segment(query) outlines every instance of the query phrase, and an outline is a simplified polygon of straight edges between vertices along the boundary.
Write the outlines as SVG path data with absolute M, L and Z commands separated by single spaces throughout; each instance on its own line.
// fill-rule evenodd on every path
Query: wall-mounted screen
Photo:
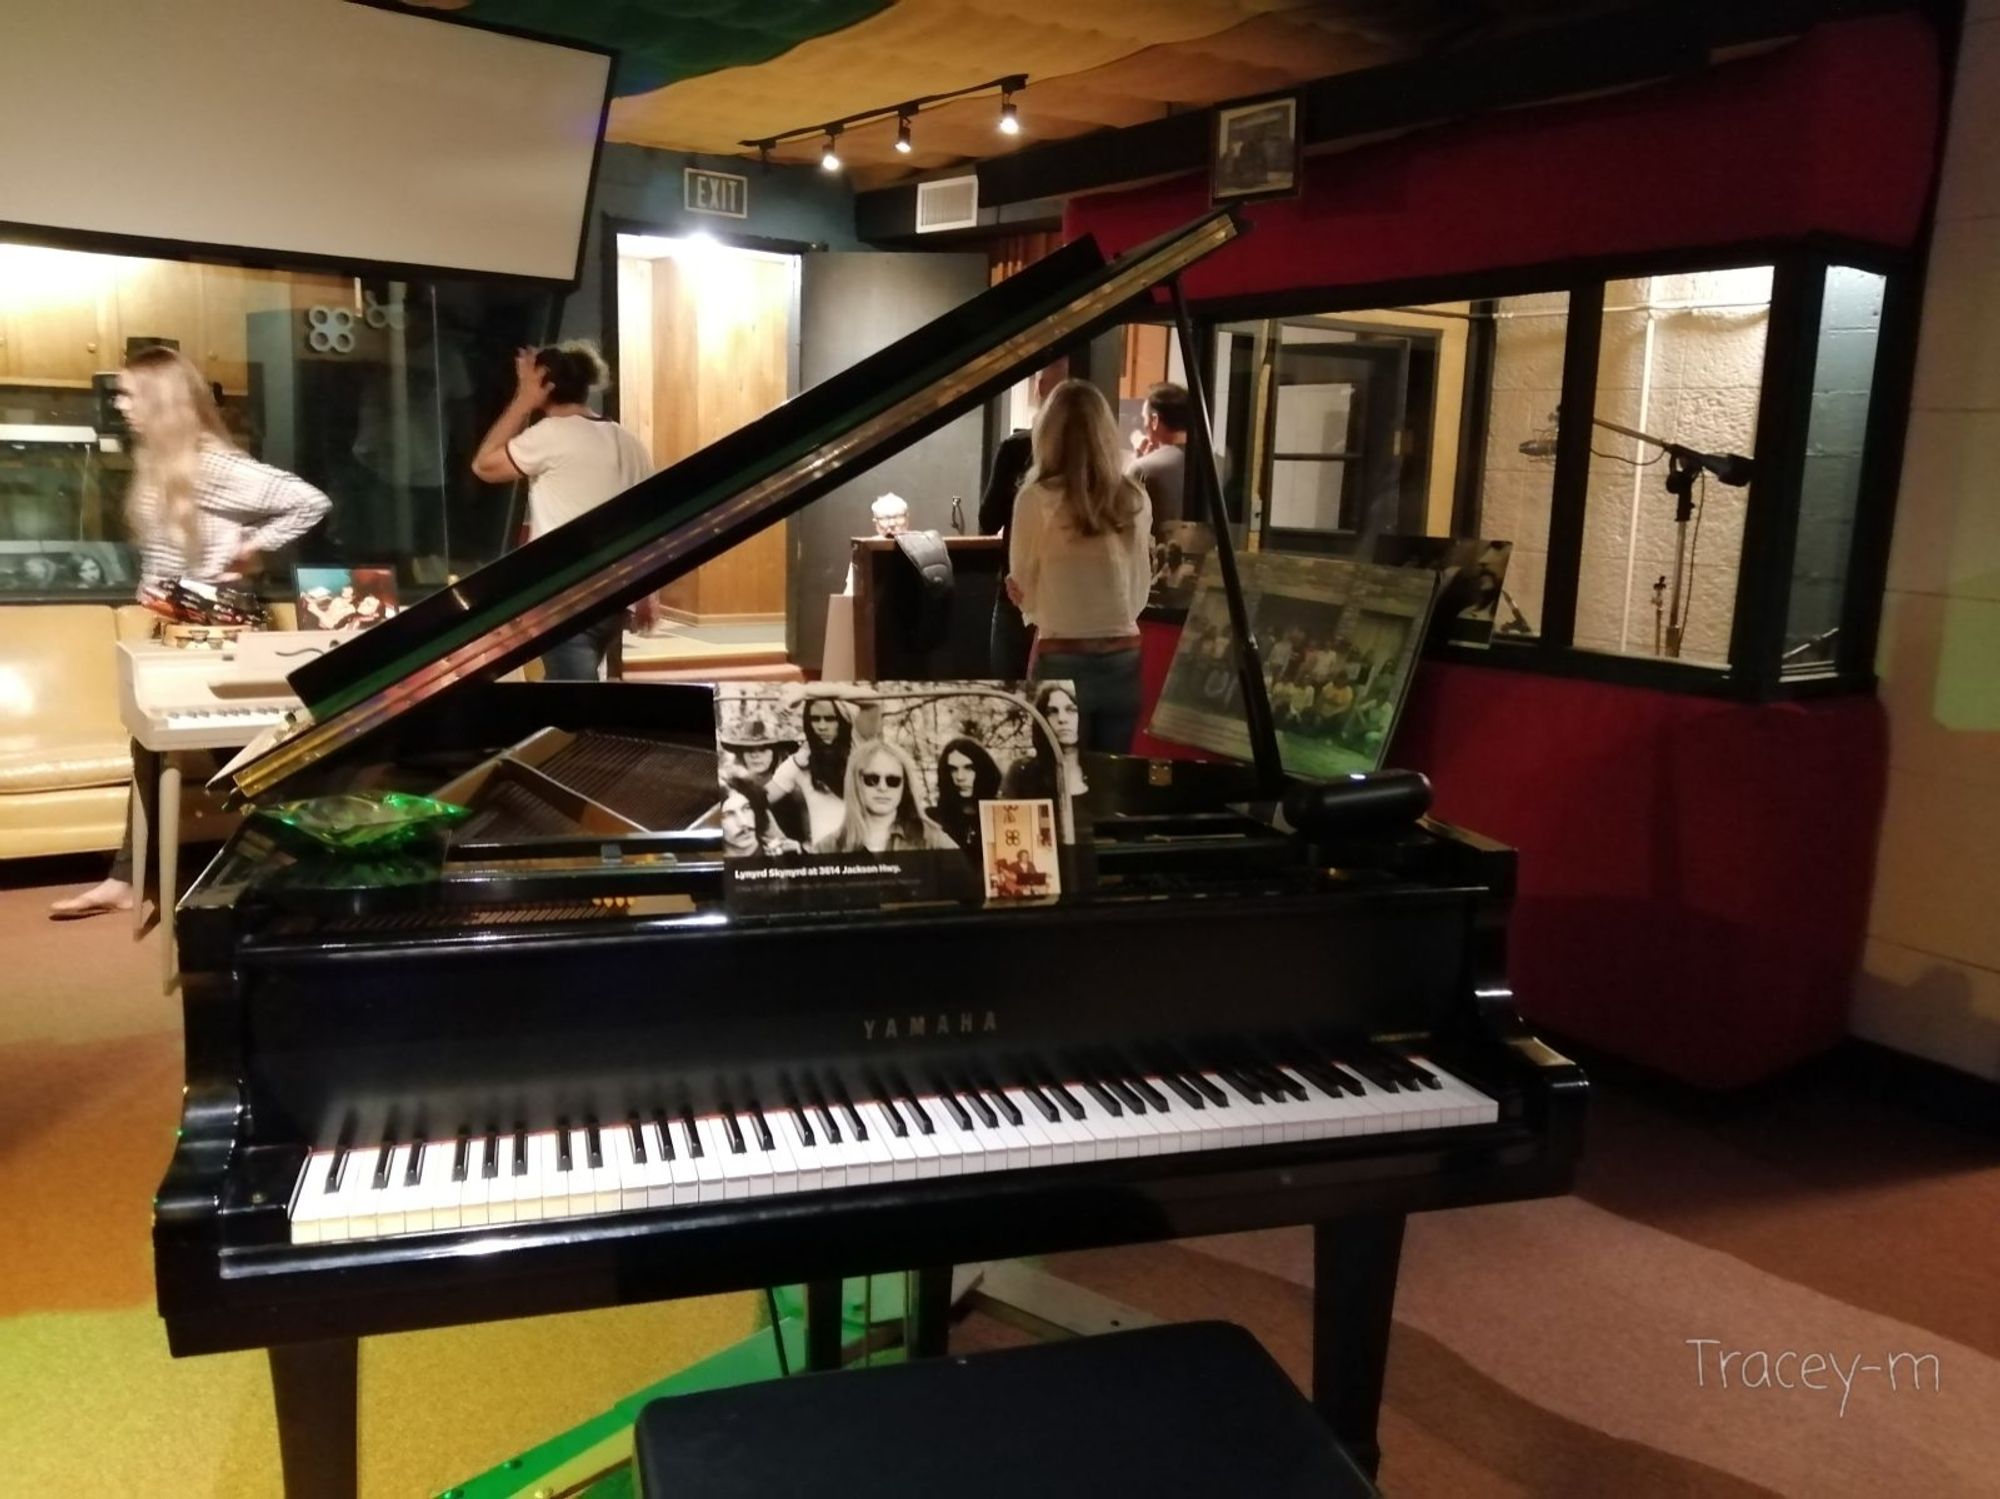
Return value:
M 343 0 L 64 0 L 13 8 L 7 23 L 8 87 L 0 92 L 0 137 L 16 143 L 0 157 L 0 228 L 121 237 L 257 255 L 570 281 L 577 271 L 592 169 L 614 60 L 606 53 Z

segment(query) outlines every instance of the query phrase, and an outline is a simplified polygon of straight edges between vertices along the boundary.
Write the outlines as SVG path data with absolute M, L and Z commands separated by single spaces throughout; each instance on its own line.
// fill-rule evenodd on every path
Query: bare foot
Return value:
M 118 911 L 131 911 L 134 903 L 133 886 L 126 881 L 107 879 L 89 889 L 51 904 L 50 916 L 55 920 L 73 920 Z

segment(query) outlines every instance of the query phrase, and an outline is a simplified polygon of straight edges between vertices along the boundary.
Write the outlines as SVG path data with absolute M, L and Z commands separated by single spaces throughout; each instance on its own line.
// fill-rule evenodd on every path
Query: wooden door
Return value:
M 786 400 L 796 264 L 789 259 L 722 249 L 691 260 L 621 258 L 619 271 L 620 419 L 648 443 L 656 466 L 664 467 L 742 427 Z M 663 589 L 660 600 L 673 615 L 691 622 L 736 622 L 782 618 L 786 605 L 785 530 L 774 525 Z

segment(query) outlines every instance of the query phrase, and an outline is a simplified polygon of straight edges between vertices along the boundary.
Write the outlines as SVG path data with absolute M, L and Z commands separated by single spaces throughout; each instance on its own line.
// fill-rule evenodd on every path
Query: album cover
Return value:
M 740 909 L 807 909 L 984 899 L 986 888 L 984 808 L 997 803 L 1043 806 L 1045 820 L 1033 826 L 1037 859 L 1046 833 L 1051 894 L 1064 888 L 1060 870 L 1075 848 L 1076 715 L 1062 711 L 1074 691 L 1065 683 L 960 682 L 717 683 L 715 693 L 725 879 L 732 902 Z
M 1440 589 L 1441 575 L 1427 568 L 1404 568 L 1300 554 L 1254 553 L 1236 559 L 1250 625 L 1255 636 L 1283 765 L 1294 774 L 1322 779 L 1381 767 Z M 1235 642 L 1218 563 L 1211 555 L 1149 725 L 1152 735 L 1247 760 L 1250 749 Z
M 1058 898 L 1062 891 L 1060 864 L 1057 855 L 1054 803 L 1047 800 L 995 800 L 980 803 L 985 891 L 988 902 L 1046 902 Z
M 297 627 L 301 630 L 337 630 L 366 628 L 398 613 L 396 581 L 392 568 L 368 567 L 353 568 L 300 566 L 298 570 Z

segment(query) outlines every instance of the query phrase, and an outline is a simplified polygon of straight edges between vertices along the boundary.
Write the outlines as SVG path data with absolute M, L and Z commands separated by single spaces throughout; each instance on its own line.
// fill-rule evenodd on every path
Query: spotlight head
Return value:
M 998 128 L 1001 133 L 1014 136 L 1020 132 L 1017 107 L 1012 98 L 1011 93 L 1003 94 Z
M 899 114 L 895 148 L 899 153 L 908 154 L 913 150 L 911 116 L 907 113 Z
M 842 165 L 837 149 L 836 140 L 839 133 L 838 127 L 827 129 L 821 162 L 822 169 L 828 172 L 838 172 Z

